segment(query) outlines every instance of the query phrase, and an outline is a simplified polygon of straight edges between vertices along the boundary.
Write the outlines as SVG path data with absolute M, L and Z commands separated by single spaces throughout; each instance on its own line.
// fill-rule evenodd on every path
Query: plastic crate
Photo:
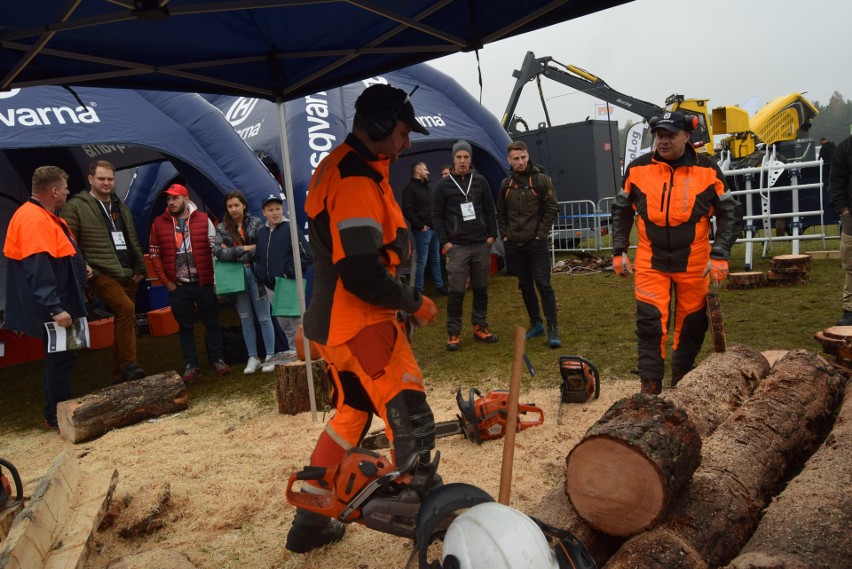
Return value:
M 152 336 L 166 336 L 176 334 L 179 328 L 177 323 L 172 314 L 171 307 L 165 307 L 147 312 L 147 318 L 149 330 Z
M 44 345 L 42 340 L 30 337 L 25 335 L 21 336 L 9 330 L 0 330 L 0 339 L 4 344 L 4 356 L 0 358 L 0 368 L 44 358 Z
M 115 335 L 115 331 L 114 316 L 93 321 L 89 321 L 90 343 L 89 349 L 103 349 L 114 345 Z
M 165 286 L 152 286 L 148 289 L 149 307 L 152 310 L 161 309 L 170 305 L 168 290 Z

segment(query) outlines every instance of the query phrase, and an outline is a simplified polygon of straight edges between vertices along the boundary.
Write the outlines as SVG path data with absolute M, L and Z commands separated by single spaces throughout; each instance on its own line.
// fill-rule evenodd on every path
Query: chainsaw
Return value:
M 557 416 L 557 425 L 561 424 L 562 413 L 564 403 L 583 403 L 592 397 L 598 399 L 600 391 L 600 382 L 599 373 L 595 365 L 590 361 L 580 356 L 561 356 L 559 362 L 562 381 L 560 388 L 560 404 Z
M 460 413 L 455 420 L 435 423 L 435 438 L 441 438 L 459 434 L 479 444 L 486 440 L 498 439 L 504 436 L 508 414 L 509 390 L 491 390 L 484 396 L 475 388 L 470 388 L 468 401 L 463 400 L 460 387 L 455 396 Z M 544 423 L 543 410 L 533 404 L 519 404 L 518 431 Z M 361 447 L 372 450 L 390 447 L 385 431 L 370 433 L 362 440 Z M 526 421 L 521 420 L 520 415 L 528 413 L 535 414 L 537 418 Z
M 20 503 L 23 499 L 23 485 L 19 473 L 13 464 L 4 459 L 0 459 L 0 510 L 4 509 L 7 505 L 11 507 Z M 12 486 L 9 480 L 3 472 L 3 468 L 6 468 L 10 473 L 15 484 L 15 500 L 10 503 L 12 495 Z

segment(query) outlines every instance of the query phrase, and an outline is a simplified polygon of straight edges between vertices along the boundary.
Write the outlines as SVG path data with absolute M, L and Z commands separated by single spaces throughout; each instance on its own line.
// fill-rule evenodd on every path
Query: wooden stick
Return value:
M 504 505 L 509 505 L 509 499 L 511 491 L 514 451 L 518 417 L 519 394 L 525 344 L 525 331 L 524 327 L 516 326 L 514 340 L 514 353 L 509 397 L 507 421 L 506 425 L 498 502 Z

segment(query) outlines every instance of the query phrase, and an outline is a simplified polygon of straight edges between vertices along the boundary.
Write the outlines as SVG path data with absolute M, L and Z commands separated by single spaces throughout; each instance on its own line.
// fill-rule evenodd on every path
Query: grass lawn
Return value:
M 611 380 L 634 380 L 638 386 L 638 377 L 632 373 L 636 364 L 634 325 L 635 311 L 632 279 L 620 279 L 610 271 L 589 275 L 554 274 L 552 280 L 557 294 L 562 349 L 550 350 L 542 337 L 530 341 L 525 349 L 537 373 L 533 378 L 524 370 L 523 385 L 554 386 L 559 384 L 558 359 L 560 355 L 582 355 L 597 364 L 604 387 Z M 834 324 L 841 312 L 841 299 L 844 276 L 839 260 L 814 260 L 807 286 L 765 288 L 737 291 L 720 288 L 728 344 L 743 343 L 760 350 L 801 348 L 822 351 L 812 334 Z M 445 315 L 441 313 L 433 325 L 416 332 L 413 347 L 428 381 L 437 386 L 488 389 L 507 388 L 512 367 L 514 326 L 529 326 L 515 277 L 500 273 L 493 275 L 489 288 L 489 320 L 492 331 L 500 336 L 500 342 L 490 345 L 474 342 L 470 324 L 462 331 L 462 350 L 453 354 L 446 351 Z M 6 436 L 33 429 L 42 429 L 41 361 L 0 368 L 0 432 Z M 211 367 L 203 365 L 203 379 L 189 386 L 191 401 L 256 398 L 259 410 L 275 405 L 267 374 L 242 375 L 242 365 L 235 365 L 229 381 L 215 380 Z M 159 337 L 143 336 L 139 338 L 139 362 L 150 373 L 184 368 L 177 336 Z M 84 394 L 109 385 L 111 349 L 81 351 L 74 373 L 73 386 L 75 394 Z M 744 246 L 736 245 L 731 262 L 731 271 L 743 271 Z M 802 243 L 802 251 L 839 248 L 837 240 L 830 240 L 825 248 L 819 240 Z M 758 244 L 752 270 L 767 271 L 770 259 L 760 257 L 761 248 Z M 226 325 L 239 324 L 234 309 L 225 307 L 219 319 Z M 771 255 L 790 254 L 790 243 L 774 243 Z M 196 331 L 200 357 L 204 359 L 201 325 Z M 466 295 L 465 322 L 470 322 L 470 294 Z M 445 297 L 433 296 L 441 312 L 446 307 Z M 713 348 L 708 338 L 698 361 Z

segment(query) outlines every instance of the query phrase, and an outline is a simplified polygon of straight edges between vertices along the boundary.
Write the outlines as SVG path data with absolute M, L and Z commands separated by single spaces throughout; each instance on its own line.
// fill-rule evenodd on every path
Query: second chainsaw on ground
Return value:
M 470 388 L 468 400 L 463 400 L 460 387 L 455 394 L 460 413 L 456 420 L 435 423 L 436 438 L 460 434 L 480 445 L 483 441 L 504 437 L 508 414 L 509 390 L 494 390 L 487 392 L 484 396 L 475 388 Z M 518 404 L 518 428 L 519 432 L 529 427 L 541 425 L 544 419 L 543 410 L 533 404 Z M 364 448 L 371 449 L 389 448 L 389 440 L 384 432 L 376 432 L 366 436 L 360 445 Z M 521 416 L 527 414 L 536 415 L 534 419 L 522 421 Z

